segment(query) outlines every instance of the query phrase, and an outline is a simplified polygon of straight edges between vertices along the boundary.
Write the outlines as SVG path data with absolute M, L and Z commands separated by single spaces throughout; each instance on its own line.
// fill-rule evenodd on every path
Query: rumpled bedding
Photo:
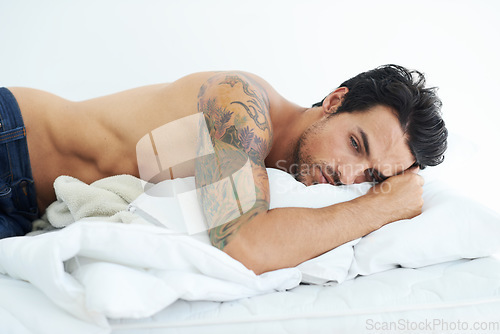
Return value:
M 413 244 L 408 240 L 395 241 L 395 234 L 415 236 L 408 221 L 389 225 L 401 224 L 402 229 L 382 229 L 364 238 L 355 240 L 298 266 L 257 275 L 223 252 L 210 245 L 206 232 L 191 235 L 179 232 L 179 220 L 200 217 L 197 201 L 179 202 L 175 189 L 186 199 L 190 198 L 186 186 L 193 179 L 166 181 L 172 187 L 174 196 L 152 196 L 146 192 L 136 198 L 119 195 L 123 210 L 112 210 L 106 214 L 113 217 L 126 216 L 126 223 L 109 222 L 102 213 L 102 201 L 95 202 L 100 213 L 94 216 L 86 201 L 72 200 L 72 209 L 66 208 L 62 196 L 58 196 L 57 210 L 64 216 L 69 212 L 76 216 L 82 213 L 74 203 L 86 205 L 84 217 L 62 229 L 34 236 L 19 237 L 0 240 L 0 273 L 31 282 L 57 305 L 80 319 L 107 327 L 107 318 L 139 318 L 151 316 L 179 299 L 196 300 L 227 301 L 296 287 L 302 282 L 322 284 L 332 282 L 337 283 L 356 276 L 389 269 L 402 265 L 415 255 L 406 251 L 404 258 L 398 258 L 395 249 Z M 316 207 L 328 205 L 358 196 L 368 189 L 368 184 L 353 188 L 317 187 L 312 189 L 327 189 L 322 199 L 315 193 L 293 182 L 282 172 L 268 170 L 271 188 L 271 201 L 273 206 L 308 206 L 307 196 L 316 203 Z M 498 250 L 500 230 L 498 216 L 486 210 L 475 225 L 481 233 L 470 233 L 472 242 L 461 238 L 452 245 L 452 253 L 448 254 L 431 240 L 429 254 L 436 256 L 436 249 L 442 253 L 438 261 L 450 261 L 456 258 L 486 256 Z M 79 181 L 65 178 L 65 188 L 74 181 L 81 194 L 90 195 L 93 185 L 82 185 Z M 428 234 L 427 223 L 436 225 L 436 221 L 425 222 L 422 218 L 414 223 Z M 378 258 L 375 253 L 382 248 L 390 248 Z M 425 266 L 429 262 L 427 254 L 425 259 L 416 264 Z M 448 227 L 436 227 L 439 233 L 445 233 Z M 302 198 L 301 203 L 295 203 L 289 198 Z M 367 256 L 356 257 L 357 249 Z M 110 190 L 116 195 L 116 187 Z M 465 216 L 458 211 L 458 217 Z M 279 194 L 287 194 L 287 199 Z M 471 215 L 477 215 L 473 209 Z
M 280 270 L 258 276 L 218 249 L 185 235 L 171 233 L 164 228 L 142 224 L 128 224 L 94 221 L 80 221 L 61 230 L 30 237 L 20 237 L 5 239 L 0 242 L 0 272 L 15 278 L 28 281 L 41 290 L 59 306 L 81 319 L 104 326 L 109 318 L 138 318 L 150 316 L 179 299 L 225 301 L 281 290 L 290 289 L 298 285 L 301 279 L 300 272 L 295 268 Z

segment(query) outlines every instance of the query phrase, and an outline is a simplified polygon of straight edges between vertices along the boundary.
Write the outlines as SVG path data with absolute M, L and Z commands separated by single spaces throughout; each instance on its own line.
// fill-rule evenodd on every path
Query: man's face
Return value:
M 329 183 L 338 185 L 377 181 L 381 181 L 388 177 L 401 173 L 413 165 L 415 159 L 411 153 L 397 117 L 388 106 L 376 106 L 366 111 L 349 113 L 340 113 L 331 117 L 326 116 L 309 127 L 301 136 L 295 149 L 294 156 L 293 174 L 301 182 L 307 185 L 319 183 Z

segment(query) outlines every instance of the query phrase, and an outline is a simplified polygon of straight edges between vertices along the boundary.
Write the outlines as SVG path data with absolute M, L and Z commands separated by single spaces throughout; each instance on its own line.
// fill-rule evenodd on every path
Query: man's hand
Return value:
M 376 207 L 377 214 L 382 216 L 380 221 L 385 221 L 380 227 L 388 223 L 404 219 L 410 219 L 418 215 L 422 212 L 423 200 L 423 187 L 424 181 L 423 177 L 417 174 L 418 170 L 412 169 L 402 174 L 391 177 L 383 182 L 376 185 L 370 189 L 366 196 L 371 198 Z

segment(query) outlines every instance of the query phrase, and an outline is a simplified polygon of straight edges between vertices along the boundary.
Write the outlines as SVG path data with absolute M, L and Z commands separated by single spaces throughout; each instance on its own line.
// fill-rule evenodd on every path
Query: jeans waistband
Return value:
M 26 131 L 24 125 L 23 119 L 16 100 L 12 93 L 7 89 L 2 87 L 0 90 L 0 109 L 6 112 L 10 110 L 9 117 L 3 117 L 2 113 L 0 113 L 0 144 L 7 143 L 21 139 L 26 138 Z

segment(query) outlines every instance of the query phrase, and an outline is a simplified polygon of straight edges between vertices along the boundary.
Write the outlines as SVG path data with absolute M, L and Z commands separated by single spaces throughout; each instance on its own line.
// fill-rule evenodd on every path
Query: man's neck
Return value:
M 271 110 L 271 120 L 273 128 L 273 141 L 271 150 L 266 159 L 265 158 L 266 167 L 277 168 L 290 172 L 290 167 L 293 162 L 293 153 L 300 137 L 309 126 L 319 119 L 320 110 L 316 108 L 309 109 L 290 104 L 276 110 Z

